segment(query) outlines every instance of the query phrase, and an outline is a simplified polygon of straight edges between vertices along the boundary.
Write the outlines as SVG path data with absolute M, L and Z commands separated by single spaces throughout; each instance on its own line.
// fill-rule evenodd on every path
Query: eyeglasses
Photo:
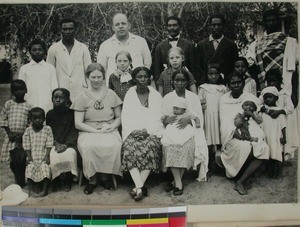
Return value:
M 104 108 L 104 106 L 102 102 L 100 101 L 95 101 L 94 106 L 94 107 L 96 110 L 100 110 Z

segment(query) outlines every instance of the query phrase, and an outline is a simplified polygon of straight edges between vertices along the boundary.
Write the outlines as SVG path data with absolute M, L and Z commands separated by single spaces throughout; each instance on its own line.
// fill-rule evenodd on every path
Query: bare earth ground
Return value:
M 184 177 L 184 185 L 185 183 L 184 195 L 176 197 L 164 191 L 165 185 L 161 175 L 153 174 L 150 176 L 146 184 L 150 189 L 150 195 L 141 202 L 136 202 L 131 199 L 128 193 L 133 186 L 132 182 L 129 177 L 125 177 L 125 180 L 120 180 L 118 189 L 114 191 L 109 191 L 100 186 L 97 187 L 92 195 L 84 195 L 83 190 L 84 186 L 80 186 L 74 182 L 71 192 L 51 192 L 51 188 L 47 197 L 39 198 L 29 198 L 21 204 L 23 205 L 36 206 L 59 205 L 88 205 L 121 206 L 161 206 L 188 205 L 234 204 L 294 203 L 297 203 L 297 160 L 298 156 L 296 152 L 295 158 L 291 162 L 292 165 L 283 169 L 283 176 L 279 179 L 274 180 L 267 177 L 263 171 L 260 171 L 250 179 L 246 186 L 249 194 L 242 196 L 233 190 L 234 182 L 227 179 L 223 176 L 219 175 L 212 175 L 207 182 L 199 182 L 195 181 L 192 172 L 188 172 Z M 1 190 L 14 182 L 14 178 L 8 163 L 1 163 Z M 9 91 L 8 86 L 0 85 L 0 106 L 2 107 L 4 103 L 9 97 Z M 2 145 L 5 131 L 0 129 L 0 148 Z M 23 190 L 28 193 L 27 185 Z

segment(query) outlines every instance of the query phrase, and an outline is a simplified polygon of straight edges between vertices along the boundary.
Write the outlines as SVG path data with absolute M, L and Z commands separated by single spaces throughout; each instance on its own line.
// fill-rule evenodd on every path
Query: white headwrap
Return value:
M 279 92 L 275 86 L 270 86 L 265 88 L 264 88 L 261 93 L 261 97 L 262 96 L 267 93 L 270 93 L 278 97 L 279 96 Z

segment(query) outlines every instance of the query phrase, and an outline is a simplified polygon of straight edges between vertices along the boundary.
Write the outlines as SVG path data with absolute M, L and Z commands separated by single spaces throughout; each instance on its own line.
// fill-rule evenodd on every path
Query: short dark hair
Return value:
M 32 108 L 29 112 L 29 118 L 31 119 L 32 118 L 32 114 L 35 113 L 39 113 L 43 115 L 45 119 L 45 113 L 44 109 L 43 109 L 39 107 L 36 107 Z
M 270 80 L 271 81 L 275 79 L 276 80 L 280 82 L 281 85 L 283 82 L 282 74 L 280 70 L 278 69 L 270 69 L 270 70 L 266 72 L 265 79 L 265 80 L 268 84 Z
M 265 21 L 268 16 L 275 16 L 278 22 L 280 21 L 279 12 L 279 10 L 274 9 L 271 9 L 264 11 L 262 15 L 263 22 Z
M 180 27 L 182 26 L 182 22 L 180 18 L 175 16 L 169 16 L 166 20 L 166 26 L 167 26 L 169 21 L 172 20 L 178 21 L 177 22 Z
M 132 72 L 132 78 L 135 79 L 136 75 L 141 71 L 146 71 L 150 79 L 151 73 L 151 72 L 147 67 L 141 66 L 140 67 L 136 67 Z
M 234 71 L 233 72 L 229 74 L 225 81 L 227 85 L 229 84 L 233 77 L 237 77 L 242 80 L 245 85 L 245 80 L 244 75 L 241 75 L 237 73 Z
M 208 82 L 208 70 L 212 68 L 217 70 L 220 74 L 219 80 L 218 80 L 217 84 L 224 84 L 224 80 L 222 76 L 221 75 L 221 68 L 219 64 L 217 63 L 212 63 L 210 64 L 209 64 L 207 69 L 208 69 L 204 79 L 204 82 Z
M 30 52 L 33 45 L 40 44 L 46 53 L 47 49 L 47 47 L 45 42 L 43 40 L 36 38 L 38 39 L 33 39 L 30 43 L 28 49 L 29 49 L 29 53 Z
M 27 88 L 26 84 L 23 80 L 17 79 L 15 81 L 14 79 L 11 83 L 10 88 L 12 94 L 14 90 L 18 87 L 20 87 L 26 90 L 27 93 Z
M 70 99 L 70 94 L 69 90 L 68 90 L 64 88 L 57 88 L 53 90 L 52 95 L 52 101 L 54 96 L 57 91 L 61 91 L 64 95 L 66 100 L 66 104 L 67 106 L 71 106 L 72 103 Z
M 244 57 L 238 57 L 234 60 L 234 64 L 238 61 L 243 61 L 248 69 L 249 65 L 249 64 L 246 58 Z
M 179 74 L 182 74 L 185 78 L 187 82 L 190 80 L 189 74 L 188 71 L 183 68 L 176 70 L 172 73 L 172 81 L 174 81 L 176 76 Z
M 76 20 L 72 18 L 68 17 L 61 19 L 60 22 L 60 26 L 62 29 L 62 24 L 65 23 L 73 23 L 74 24 L 74 28 L 77 28 L 78 24 Z
M 225 25 L 226 23 L 226 22 L 225 18 L 223 14 L 214 14 L 210 16 L 209 21 L 211 25 L 211 23 L 213 18 L 218 18 L 222 20 L 222 24 Z

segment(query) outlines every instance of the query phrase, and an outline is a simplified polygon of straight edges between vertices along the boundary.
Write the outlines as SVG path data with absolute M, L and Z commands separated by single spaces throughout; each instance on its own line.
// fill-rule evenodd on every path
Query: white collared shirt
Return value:
M 140 66 L 144 66 L 150 69 L 152 61 L 150 52 L 149 48 L 145 39 L 139 36 L 129 33 L 129 37 L 125 44 L 120 42 L 115 35 L 103 42 L 100 46 L 98 53 L 97 59 L 97 63 L 100 63 L 105 68 L 106 72 L 106 83 L 108 86 L 109 76 L 116 70 L 116 64 L 115 57 L 119 51 L 124 50 L 129 52 L 131 56 L 133 69 Z
M 173 38 L 178 38 L 177 39 L 176 41 L 169 41 L 169 42 L 172 47 L 173 48 L 177 46 L 179 38 L 180 38 L 180 33 L 179 35 Z M 172 39 L 173 37 L 170 37 L 170 36 L 168 37 Z
M 32 60 L 30 62 L 22 66 L 20 69 L 18 78 L 22 80 L 26 83 L 27 88 L 27 92 L 25 96 L 25 100 L 29 102 L 33 107 L 38 107 L 43 108 L 46 112 L 53 107 L 51 99 L 53 90 L 58 87 L 57 79 L 55 69 L 52 65 L 47 63 L 43 60 L 38 63 Z
M 70 92 L 72 102 L 81 91 L 83 86 L 86 86 L 85 75 L 85 71 L 89 64 L 91 64 L 91 58 L 90 53 L 87 46 L 80 42 L 75 39 L 74 41 L 74 45 L 70 53 L 62 42 L 62 40 L 54 44 L 49 48 L 47 58 L 47 62 L 51 64 L 56 68 L 56 72 L 58 80 L 59 87 L 68 89 Z
M 218 39 L 214 39 L 211 34 L 209 37 L 209 41 L 212 41 L 214 46 L 215 51 L 216 50 L 219 44 L 224 37 L 224 35 L 223 35 Z

